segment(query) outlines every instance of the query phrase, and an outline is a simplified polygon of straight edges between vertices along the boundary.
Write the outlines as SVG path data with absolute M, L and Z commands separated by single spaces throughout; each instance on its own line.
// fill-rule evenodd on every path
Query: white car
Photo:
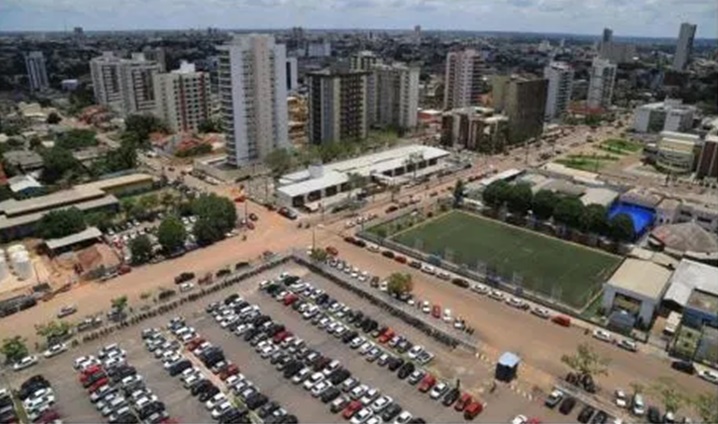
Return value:
M 544 319 L 548 319 L 550 316 L 550 312 L 548 309 L 541 307 L 535 306 L 537 307 L 535 307 L 531 309 L 531 313 L 536 316 Z
M 86 368 L 91 365 L 96 364 L 98 363 L 97 358 L 91 355 L 87 356 L 81 356 L 75 359 L 73 364 L 73 368 L 78 371 Z
M 638 347 L 637 343 L 631 340 L 625 339 L 623 339 L 619 341 L 617 345 L 621 348 L 631 352 L 636 352 L 638 351 Z
M 311 392 L 311 393 L 313 397 L 317 397 L 321 395 L 327 389 L 332 386 L 332 384 L 326 380 L 322 380 L 317 383 L 312 387 Z
M 55 398 L 54 394 L 50 393 L 43 396 L 30 399 L 25 401 L 24 405 L 27 410 L 36 410 L 46 405 L 53 405 L 55 402 Z
M 422 304 L 422 312 L 426 314 L 429 314 L 431 311 L 431 306 L 429 302 L 427 301 L 423 301 Z
M 59 343 L 51 346 L 46 350 L 44 351 L 43 356 L 46 358 L 50 358 L 60 354 L 64 352 L 68 349 L 67 345 L 64 343 Z
M 431 389 L 430 394 L 430 398 L 433 399 L 437 399 L 445 393 L 447 389 L 447 384 L 443 382 L 439 382 Z
M 292 377 L 292 381 L 294 384 L 298 384 L 304 381 L 310 375 L 311 371 L 310 369 L 305 367 Z
M 325 375 L 321 372 L 317 372 L 313 374 L 303 383 L 303 387 L 307 390 L 311 389 L 318 383 L 324 380 L 325 379 Z
M 24 357 L 19 361 L 14 364 L 13 365 L 13 370 L 16 371 L 20 371 L 35 365 L 39 362 L 37 356 L 33 355 L 29 355 Z
M 450 273 L 443 271 L 439 271 L 436 275 L 439 279 L 447 281 L 451 279 L 452 277 Z
M 479 294 L 485 295 L 489 293 L 490 289 L 486 286 L 482 284 L 476 283 L 471 286 L 471 290 Z
M 628 399 L 624 391 L 620 389 L 616 389 L 614 394 L 615 398 L 615 405 L 621 408 L 626 408 L 628 404 Z
M 512 419 L 511 424 L 525 424 L 528 422 L 528 418 L 526 416 L 522 415 L 517 415 Z
M 637 416 L 643 416 L 646 412 L 645 401 L 644 403 L 643 396 L 640 394 L 635 394 L 633 398 L 632 407 L 631 409 L 633 414 Z
M 521 299 L 512 296 L 505 301 L 508 305 L 518 309 L 522 309 L 526 307 L 526 302 L 525 302 Z
M 233 406 L 232 405 L 229 401 L 225 400 L 214 407 L 211 412 L 211 416 L 215 419 L 217 419 L 221 416 L 226 412 L 230 410 Z
M 367 420 L 368 420 L 371 415 L 372 417 L 372 413 L 371 411 L 368 407 L 364 407 L 359 411 L 352 417 L 350 422 L 353 424 L 359 424 L 363 423 Z
M 451 322 L 453 319 L 451 310 L 447 308 L 445 308 L 443 314 L 443 321 L 446 322 Z
M 413 417 L 413 415 L 407 411 L 402 411 L 397 417 L 394 421 L 393 424 L 407 424 Z
M 710 370 L 701 370 L 698 372 L 698 376 L 703 379 L 709 382 L 714 384 L 718 384 L 718 372 L 717 372 Z
M 361 398 L 369 389 L 368 385 L 362 384 L 350 390 L 349 396 L 354 400 L 357 400 Z
M 503 293 L 497 290 L 491 290 L 489 294 L 489 297 L 495 300 L 502 301 L 503 301 L 505 297 Z
M 48 395 L 54 394 L 53 390 L 50 388 L 43 388 L 36 391 L 26 398 L 23 402 L 23 404 L 25 407 L 34 399 L 40 398 L 45 396 Z
M 226 395 L 222 393 L 219 393 L 205 402 L 205 406 L 207 410 L 211 410 L 222 403 L 227 401 L 227 399 Z
M 379 286 L 379 290 L 383 292 L 387 292 L 388 290 L 388 282 L 386 281 L 382 281 Z
M 360 348 L 359 346 L 358 353 L 361 355 L 366 355 L 371 349 L 375 347 L 375 346 L 373 343 L 369 342 L 365 342 Z
M 607 331 L 600 329 L 595 329 L 592 334 L 594 338 L 606 342 L 610 342 L 611 340 L 611 335 Z
M 421 271 L 428 274 L 433 275 L 437 272 L 436 271 L 435 267 L 426 264 L 422 264 L 421 267 Z
M 393 403 L 393 399 L 390 397 L 385 395 L 380 397 L 373 402 L 371 406 L 372 411 L 376 414 L 380 413 L 381 412 L 385 409 L 391 404 Z
M 408 355 L 411 360 L 416 359 L 424 350 L 423 346 L 418 345 L 414 345 L 408 352 Z

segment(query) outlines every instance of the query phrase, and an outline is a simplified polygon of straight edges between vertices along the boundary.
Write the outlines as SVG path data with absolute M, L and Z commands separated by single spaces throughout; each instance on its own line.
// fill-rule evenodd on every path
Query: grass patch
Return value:
M 604 150 L 622 155 L 626 155 L 640 151 L 643 147 L 641 143 L 633 142 L 623 139 L 608 139 L 601 143 L 599 147 Z
M 407 246 L 444 257 L 448 260 L 475 269 L 480 262 L 490 267 L 510 281 L 515 271 L 522 277 L 522 287 L 549 297 L 554 296 L 562 302 L 575 308 L 582 308 L 601 288 L 603 283 L 621 261 L 620 257 L 569 243 L 527 230 L 507 225 L 461 211 L 452 211 L 442 216 L 398 234 L 394 240 Z

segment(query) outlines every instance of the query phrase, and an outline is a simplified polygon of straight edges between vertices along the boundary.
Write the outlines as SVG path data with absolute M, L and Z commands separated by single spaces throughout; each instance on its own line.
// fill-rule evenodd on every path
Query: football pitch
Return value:
M 411 228 L 392 237 L 394 241 L 424 252 L 437 255 L 456 264 L 464 264 L 471 269 L 477 269 L 479 262 L 494 270 L 510 283 L 517 274 L 523 288 L 554 298 L 568 305 L 579 309 L 585 306 L 592 296 L 599 291 L 603 282 L 607 280 L 622 258 L 512 226 L 460 211 L 452 211 L 435 219 Z

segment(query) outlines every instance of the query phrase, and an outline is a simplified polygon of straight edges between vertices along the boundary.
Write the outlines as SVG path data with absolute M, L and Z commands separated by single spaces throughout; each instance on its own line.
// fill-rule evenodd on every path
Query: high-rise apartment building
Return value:
M 173 132 L 186 132 L 197 131 L 200 124 L 210 118 L 210 78 L 208 72 L 197 72 L 194 65 L 183 61 L 178 69 L 169 73 L 155 74 L 153 83 L 156 102 L 155 114 L 166 122 Z
M 148 46 L 143 49 L 142 52 L 147 60 L 156 62 L 159 66 L 160 72 L 166 72 L 166 54 L 164 48 L 160 47 L 153 48 Z
M 43 53 L 40 51 L 34 51 L 25 55 L 25 61 L 28 77 L 30 89 L 32 92 L 43 91 L 49 88 L 49 82 L 47 74 L 45 59 Z
M 151 113 L 155 111 L 155 101 L 153 83 L 154 74 L 159 73 L 159 66 L 156 62 L 147 60 L 142 53 L 133 53 L 130 59 L 116 57 L 112 52 L 105 52 L 102 56 L 92 59 L 90 63 L 90 67 L 96 103 L 107 106 L 123 116 L 132 114 Z
M 233 166 L 241 166 L 261 161 L 275 149 L 289 146 L 288 131 L 286 61 L 285 45 L 276 43 L 273 36 L 252 34 L 234 37 L 229 43 L 217 47 L 219 51 L 218 77 L 220 101 L 228 155 L 228 163 Z
M 492 154 L 501 152 L 506 144 L 508 132 L 508 117 L 500 114 L 495 114 L 493 109 L 482 107 L 467 107 L 444 112 L 442 116 L 441 139 L 442 145 L 454 148 L 458 147 Z
M 612 29 L 608 28 L 604 28 L 603 30 L 602 37 L 602 44 L 608 43 L 612 42 L 612 37 L 613 33 Z
M 445 76 L 444 101 L 444 109 L 446 110 L 464 107 L 478 104 L 482 86 L 483 62 L 481 56 L 476 50 L 469 49 L 463 51 L 451 52 L 447 53 Z
M 492 79 L 492 91 L 493 105 L 496 112 L 506 115 L 509 119 L 508 139 L 509 145 L 527 141 L 542 134 L 547 95 L 548 79 L 529 79 L 513 76 L 497 76 Z
M 371 51 L 362 51 L 355 54 L 350 57 L 350 65 L 352 70 L 360 70 L 367 71 L 371 70 L 373 66 L 381 62 L 375 53 Z
M 709 134 L 705 136 L 698 159 L 696 170 L 696 176 L 699 178 L 718 178 L 718 135 L 713 134 Z
M 309 142 L 315 144 L 320 144 L 341 141 L 352 141 L 366 138 L 368 128 L 367 95 L 369 71 L 327 69 L 322 71 L 308 73 L 307 78 L 309 90 L 308 100 L 309 120 Z
M 612 101 L 612 97 L 616 74 L 616 65 L 605 59 L 597 58 L 593 59 L 590 75 L 589 85 L 587 95 L 587 106 L 590 108 L 610 108 Z
M 547 94 L 545 110 L 545 119 L 550 120 L 557 119 L 563 116 L 567 110 L 571 100 L 574 72 L 573 68 L 569 64 L 562 62 L 552 62 L 544 68 L 544 76 L 548 81 Z
M 691 57 L 693 47 L 693 43 L 697 26 L 689 23 L 682 23 L 680 27 L 679 35 L 676 47 L 673 64 L 673 69 L 676 70 L 681 71 L 685 69 L 689 62 Z
M 368 99 L 369 125 L 407 129 L 414 128 L 417 124 L 419 81 L 419 75 L 420 71 L 418 67 L 396 63 L 391 65 L 385 64 L 379 64 L 372 67 L 368 82 Z
M 288 92 L 293 92 L 298 89 L 298 63 L 296 57 L 287 57 L 286 62 L 286 88 Z

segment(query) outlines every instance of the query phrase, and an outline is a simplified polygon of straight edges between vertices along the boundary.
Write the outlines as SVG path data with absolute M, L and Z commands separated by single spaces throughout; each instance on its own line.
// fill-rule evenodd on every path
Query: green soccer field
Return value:
M 465 264 L 474 270 L 479 262 L 495 267 L 499 275 L 511 277 L 516 273 L 521 276 L 523 287 L 529 290 L 556 297 L 564 303 L 575 308 L 582 308 L 599 289 L 620 262 L 620 257 L 597 251 L 522 229 L 459 211 L 452 211 L 433 220 L 400 233 L 391 238 L 396 241 L 410 247 L 441 256 L 458 264 Z

